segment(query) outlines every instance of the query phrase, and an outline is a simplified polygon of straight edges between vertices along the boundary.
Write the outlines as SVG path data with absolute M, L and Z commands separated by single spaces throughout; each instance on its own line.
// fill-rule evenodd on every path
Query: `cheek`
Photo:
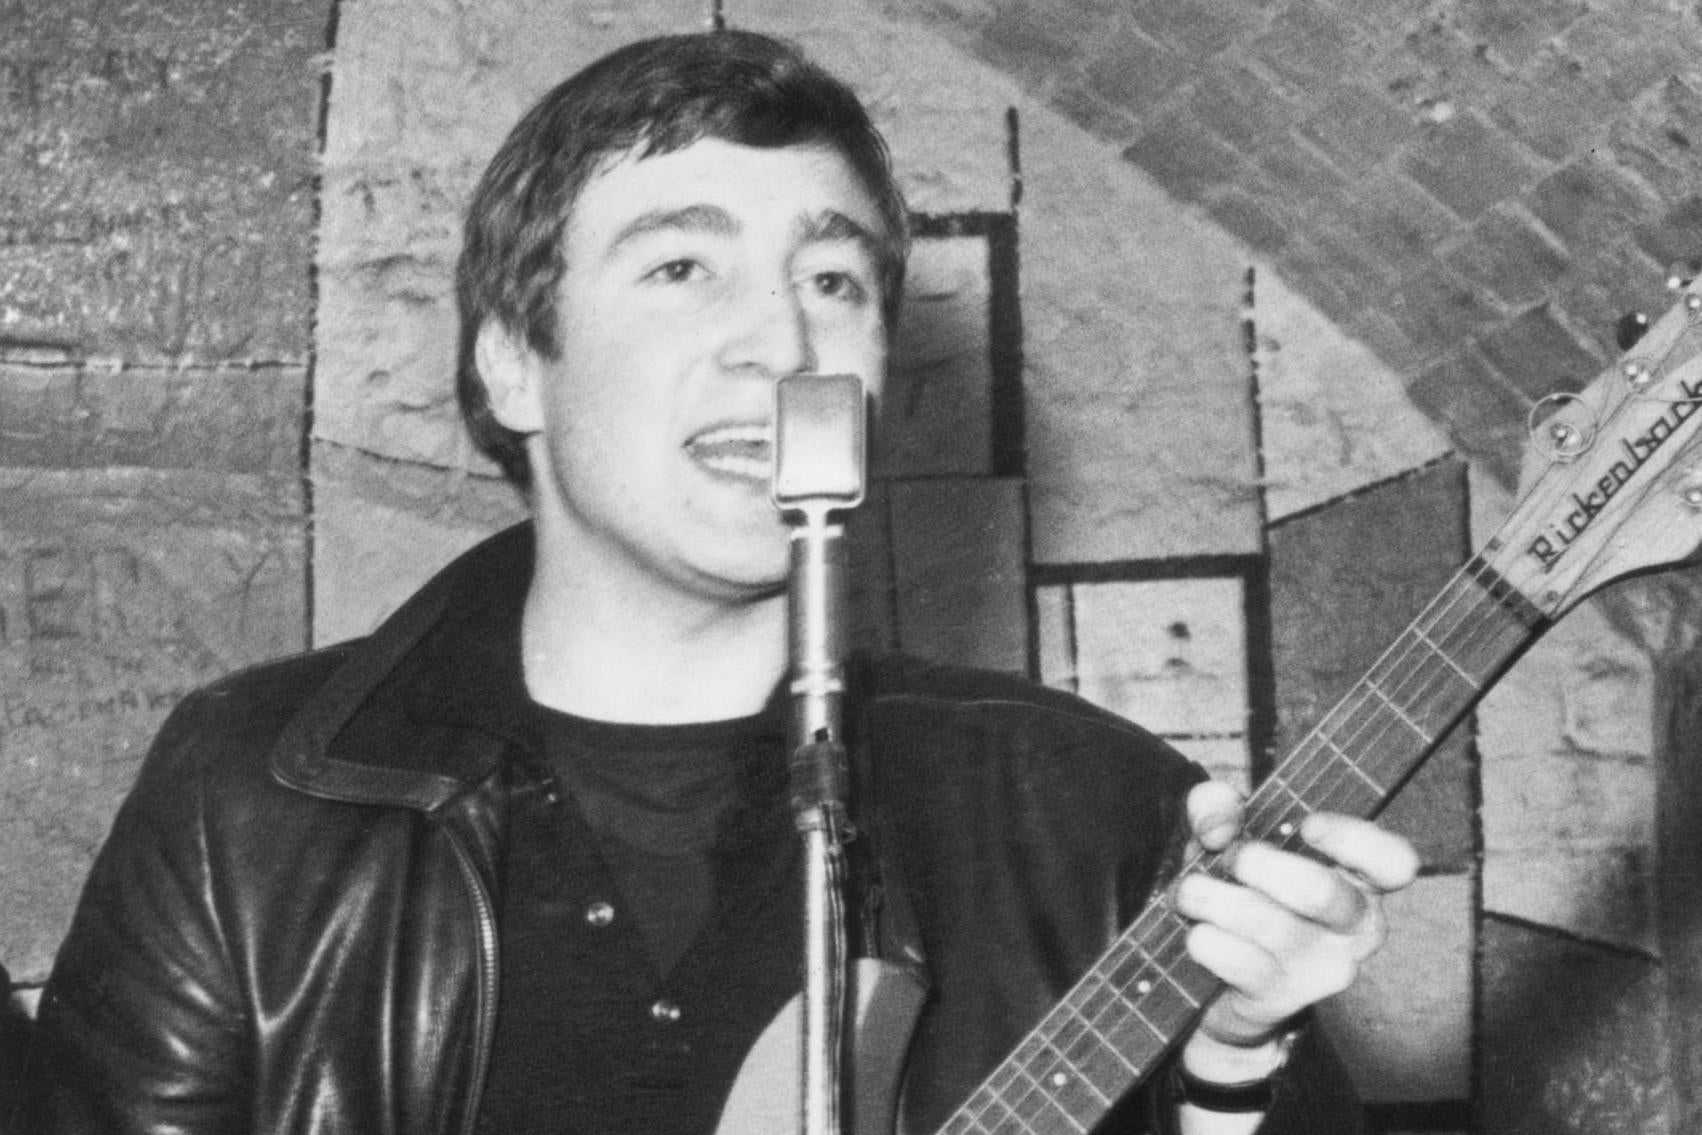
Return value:
M 861 377 L 869 394 L 878 404 L 885 387 L 888 359 L 886 334 L 883 330 L 860 343 L 854 354 L 854 362 L 844 368 L 852 371 Z

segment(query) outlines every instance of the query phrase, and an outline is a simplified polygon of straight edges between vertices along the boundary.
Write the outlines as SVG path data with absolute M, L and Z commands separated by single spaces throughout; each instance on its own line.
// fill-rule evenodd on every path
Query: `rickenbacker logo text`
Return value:
M 1624 458 L 1613 463 L 1587 494 L 1571 494 L 1572 508 L 1562 520 L 1532 542 L 1527 550 L 1547 569 L 1557 563 L 1572 543 L 1583 534 L 1620 490 L 1697 409 L 1702 400 L 1702 378 L 1693 383 L 1679 382 L 1685 397 L 1674 401 L 1669 410 L 1643 433 L 1620 441 Z

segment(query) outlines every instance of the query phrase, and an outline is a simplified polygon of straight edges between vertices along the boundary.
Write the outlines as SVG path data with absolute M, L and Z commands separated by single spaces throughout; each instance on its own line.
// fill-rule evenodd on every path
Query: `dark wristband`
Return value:
M 1212 1112 L 1238 1114 L 1261 1113 L 1270 1111 L 1276 1099 L 1273 1077 L 1227 1084 L 1203 1080 L 1190 1073 L 1178 1058 L 1170 1064 L 1170 1085 L 1172 1100 L 1177 1105 L 1186 1104 Z
M 1290 1021 L 1292 1027 L 1279 1038 L 1279 1060 L 1264 1077 L 1247 1081 L 1223 1083 L 1203 1079 L 1188 1071 L 1179 1053 L 1171 1062 L 1168 1071 L 1169 1092 L 1173 1105 L 1187 1104 L 1208 1111 L 1231 1114 L 1268 1113 L 1276 1103 L 1277 1085 L 1304 1027 L 1304 1015 Z

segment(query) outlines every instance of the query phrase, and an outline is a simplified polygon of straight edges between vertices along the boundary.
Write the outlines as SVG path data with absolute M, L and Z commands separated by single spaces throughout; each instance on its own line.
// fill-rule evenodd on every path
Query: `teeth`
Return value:
M 686 448 L 693 458 L 713 471 L 731 476 L 754 480 L 767 480 L 772 469 L 772 434 L 766 426 L 752 424 L 736 424 L 715 427 L 695 436 L 686 443 Z
M 710 446 L 725 443 L 756 444 L 767 445 L 771 440 L 771 431 L 765 426 L 751 424 L 714 427 L 692 438 L 688 445 L 692 447 Z

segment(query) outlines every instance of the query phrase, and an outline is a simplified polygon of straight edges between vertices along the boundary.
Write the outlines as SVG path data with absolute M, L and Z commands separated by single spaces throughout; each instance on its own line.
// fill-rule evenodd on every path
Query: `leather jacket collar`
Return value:
M 493 536 L 452 562 L 367 638 L 346 645 L 343 664 L 288 723 L 269 756 L 272 773 L 282 783 L 318 797 L 351 802 L 389 804 L 434 812 L 490 776 L 510 742 L 537 749 L 536 720 L 525 691 L 519 647 L 520 618 L 532 571 L 533 540 L 531 524 L 521 524 Z

